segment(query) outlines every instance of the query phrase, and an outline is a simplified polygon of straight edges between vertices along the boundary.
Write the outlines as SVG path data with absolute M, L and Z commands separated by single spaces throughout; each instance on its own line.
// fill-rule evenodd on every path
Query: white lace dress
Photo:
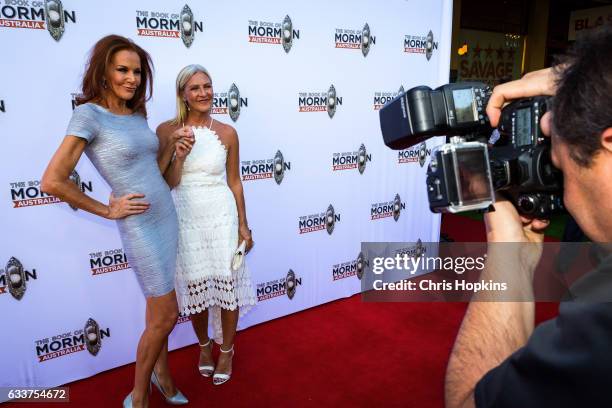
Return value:
M 251 279 L 246 263 L 237 271 L 232 271 L 231 262 L 238 243 L 238 218 L 235 197 L 227 185 L 226 174 L 227 151 L 215 132 L 205 127 L 193 128 L 196 143 L 184 163 L 180 184 L 172 191 L 178 217 L 179 232 L 176 277 L 176 290 L 180 311 L 185 315 L 191 315 L 209 308 L 215 340 L 221 339 L 220 308 L 234 310 L 239 307 L 241 316 L 249 310 L 256 301 Z

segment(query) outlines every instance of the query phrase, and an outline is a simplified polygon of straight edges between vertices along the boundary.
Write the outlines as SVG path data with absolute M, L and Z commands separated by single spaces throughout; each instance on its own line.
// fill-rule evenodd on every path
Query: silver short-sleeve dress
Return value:
M 87 140 L 85 153 L 100 174 L 109 185 L 116 197 L 132 193 L 142 193 L 151 206 L 144 213 L 130 216 L 116 221 L 124 249 L 129 263 L 137 278 L 145 297 L 160 296 L 171 292 L 174 288 L 178 235 L 177 217 L 170 190 L 161 174 L 157 163 L 158 141 L 157 136 L 149 128 L 146 120 L 141 114 L 117 115 L 96 104 L 86 103 L 76 107 L 66 133 Z

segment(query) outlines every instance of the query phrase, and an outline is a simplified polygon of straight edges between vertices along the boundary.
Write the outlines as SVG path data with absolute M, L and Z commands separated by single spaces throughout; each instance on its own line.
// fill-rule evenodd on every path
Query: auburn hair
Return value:
M 127 102 L 126 106 L 134 112 L 142 114 L 145 118 L 147 117 L 146 102 L 152 97 L 153 83 L 153 64 L 150 55 L 143 49 L 128 38 L 117 35 L 109 35 L 99 40 L 91 50 L 82 83 L 82 93 L 76 99 L 76 105 L 82 104 L 92 101 L 102 99 L 106 71 L 116 53 L 123 50 L 127 50 L 135 52 L 140 57 L 141 71 L 141 82 L 135 93 L 133 98 Z

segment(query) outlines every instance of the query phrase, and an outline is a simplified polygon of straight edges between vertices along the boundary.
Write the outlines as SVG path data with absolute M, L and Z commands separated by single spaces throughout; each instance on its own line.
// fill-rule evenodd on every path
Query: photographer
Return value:
M 534 331 L 534 302 L 494 302 L 476 298 L 468 308 L 451 354 L 446 375 L 445 394 L 447 407 L 495 406 L 530 407 L 581 407 L 612 406 L 612 303 L 564 302 L 560 305 L 558 317 L 539 325 Z M 564 174 L 564 205 L 591 240 L 598 243 L 612 243 L 612 63 L 612 27 L 608 25 L 588 34 L 577 42 L 566 58 L 554 68 L 530 73 L 520 80 L 496 86 L 487 108 L 487 113 L 493 126 L 499 122 L 501 108 L 509 100 L 539 95 L 555 95 L 552 111 L 545 114 L 541 124 L 543 133 L 551 137 L 551 153 L 553 162 Z M 534 270 L 540 259 L 543 233 L 548 221 L 521 217 L 509 201 L 497 200 L 494 211 L 485 216 L 487 239 L 489 243 L 512 242 L 523 247 L 515 252 L 496 253 L 493 246 L 484 274 L 496 277 L 508 265 L 513 276 L 531 290 Z M 612 258 L 608 253 L 596 271 L 612 273 Z

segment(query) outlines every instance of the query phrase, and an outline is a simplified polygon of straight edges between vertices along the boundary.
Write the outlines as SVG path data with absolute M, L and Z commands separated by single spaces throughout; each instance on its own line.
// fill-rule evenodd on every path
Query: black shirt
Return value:
M 577 292 L 572 289 L 573 301 L 560 303 L 558 317 L 538 325 L 525 346 L 514 353 L 502 363 L 487 373 L 478 383 L 475 390 L 475 402 L 477 407 L 612 407 L 612 302 L 612 269 L 612 256 L 608 256 L 599 266 L 579 283 Z M 596 293 L 596 298 L 589 298 L 589 293 Z M 593 285 L 585 284 L 585 280 L 597 283 Z M 601 297 L 605 292 L 607 299 Z

